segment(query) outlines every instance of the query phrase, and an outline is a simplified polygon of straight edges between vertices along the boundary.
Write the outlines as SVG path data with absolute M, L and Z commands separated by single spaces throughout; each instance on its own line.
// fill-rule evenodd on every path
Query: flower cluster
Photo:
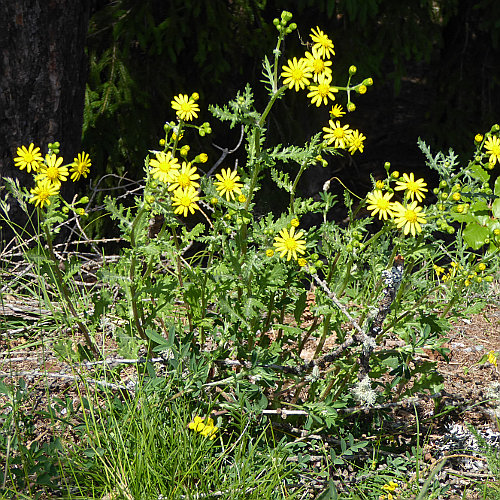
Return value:
M 480 151 L 477 156 L 477 160 L 487 159 L 487 163 L 483 166 L 488 169 L 493 169 L 497 162 L 500 164 L 500 138 L 497 133 L 500 132 L 500 128 L 498 125 L 494 125 L 489 133 L 486 134 L 486 138 L 484 138 L 482 134 L 477 134 L 475 137 L 475 142 L 479 147 Z M 483 147 L 485 151 L 482 151 Z
M 404 173 L 401 180 L 397 180 L 394 189 L 390 189 L 389 185 L 385 191 L 386 186 L 383 181 L 377 181 L 375 190 L 368 194 L 366 198 L 368 211 L 371 211 L 372 216 L 378 215 L 379 218 L 384 220 L 393 219 L 397 227 L 402 230 L 406 236 L 410 233 L 414 236 L 422 231 L 421 225 L 427 222 L 423 208 L 417 204 L 424 199 L 427 185 L 422 178 L 416 180 L 413 173 L 408 174 Z M 391 201 L 396 191 L 404 191 L 404 198 L 403 203 L 396 201 Z M 389 179 L 389 183 L 399 178 L 399 172 L 393 172 Z
M 450 281 L 457 279 L 461 279 L 466 287 L 470 286 L 473 282 L 477 283 L 493 281 L 493 276 L 484 274 L 487 268 L 485 263 L 481 262 L 476 265 L 474 270 L 464 271 L 463 266 L 454 261 L 451 262 L 448 270 L 435 264 L 433 267 L 437 277 L 444 283 Z
M 307 88 L 308 92 L 307 97 L 311 99 L 311 103 L 317 106 L 326 105 L 335 100 L 335 94 L 340 90 L 347 90 L 349 100 L 347 106 L 348 111 L 354 111 L 355 105 L 350 100 L 350 92 L 354 91 L 360 94 L 364 94 L 368 86 L 373 84 L 373 80 L 368 78 L 358 85 L 350 87 L 350 79 L 356 72 L 355 66 L 351 66 L 349 73 L 349 79 L 347 87 L 340 87 L 332 84 L 331 56 L 335 55 L 333 41 L 317 26 L 316 29 L 312 29 L 310 36 L 313 42 L 311 50 L 305 53 L 303 57 L 298 59 L 295 57 L 287 62 L 282 69 L 283 84 L 289 88 L 299 91 Z M 352 155 L 357 151 L 363 152 L 365 136 L 357 130 L 350 129 L 348 124 L 342 125 L 338 118 L 342 117 L 345 113 L 340 105 L 336 104 L 330 112 L 329 126 L 323 128 L 324 134 L 323 138 L 325 143 L 339 149 L 347 149 Z
M 210 440 L 214 440 L 216 436 L 217 430 L 218 432 L 218 427 L 214 425 L 213 419 L 209 417 L 206 418 L 198 416 L 195 416 L 194 420 L 188 424 L 188 428 L 193 430 L 210 439 Z
M 22 146 L 17 149 L 17 155 L 14 159 L 15 166 L 22 170 L 26 169 L 27 173 L 32 173 L 36 184 L 30 191 L 32 195 L 29 202 L 41 207 L 48 206 L 51 204 L 51 198 L 58 195 L 61 187 L 61 183 L 67 181 L 68 177 L 74 182 L 79 180 L 82 177 L 86 178 L 91 166 L 91 161 L 89 155 L 83 152 L 78 154 L 71 164 L 63 165 L 63 157 L 57 156 L 60 146 L 57 142 L 53 144 L 49 144 L 49 152 L 43 157 L 38 146 L 36 148 L 32 142 L 28 147 Z
M 395 493 L 398 488 L 398 483 L 395 483 L 397 482 L 391 480 L 389 483 L 383 485 L 381 488 L 385 493 L 384 494 L 379 496 L 379 500 L 395 500 L 396 498 Z

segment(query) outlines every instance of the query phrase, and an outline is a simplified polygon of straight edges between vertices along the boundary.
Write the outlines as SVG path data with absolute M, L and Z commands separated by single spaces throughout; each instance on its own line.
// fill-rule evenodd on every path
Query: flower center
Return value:
M 413 223 L 417 221 L 417 213 L 414 211 L 409 209 L 409 210 L 406 211 L 405 216 L 406 220 L 411 223 Z
M 377 205 L 380 210 L 387 210 L 388 207 L 390 202 L 384 198 L 380 198 L 382 199 L 377 200 Z
M 408 191 L 415 192 L 419 190 L 419 187 L 417 183 L 413 182 L 409 181 L 411 182 L 408 182 L 406 188 Z
M 181 106 L 182 111 L 185 112 L 190 112 L 191 110 L 191 104 L 188 102 L 183 102 Z
M 496 156 L 500 156 L 500 145 L 495 144 L 491 149 L 491 154 L 495 155 Z
M 189 176 L 186 174 L 179 174 L 177 178 L 177 183 L 184 188 L 189 186 L 191 182 Z
M 323 70 L 324 72 L 325 66 L 324 61 L 321 59 L 315 59 L 313 63 L 313 68 L 315 73 L 321 73 Z
M 47 168 L 46 172 L 47 178 L 51 179 L 49 180 L 54 180 L 58 179 L 59 175 L 59 171 L 57 167 L 52 166 L 48 168 Z
M 179 201 L 180 201 L 180 204 L 185 207 L 189 207 L 191 204 L 191 199 L 190 197 L 185 195 L 186 196 L 182 196 Z
M 303 77 L 303 70 L 297 68 L 293 70 L 291 74 L 292 79 L 296 81 L 300 81 Z
M 230 179 L 225 179 L 224 182 L 224 186 L 227 191 L 232 191 L 234 190 L 235 182 L 234 180 Z
M 26 153 L 24 159 L 26 163 L 30 163 L 34 161 L 34 157 L 33 154 L 29 153 Z
M 328 84 L 319 84 L 317 88 L 317 93 L 323 97 L 327 96 L 330 90 L 330 88 Z
M 295 250 L 297 247 L 297 243 L 295 239 L 291 238 L 287 238 L 285 242 L 285 246 L 287 249 L 288 250 Z
M 334 137 L 339 138 L 339 139 L 344 137 L 345 136 L 345 132 L 343 128 L 339 127 L 339 128 L 334 129 L 333 133 Z

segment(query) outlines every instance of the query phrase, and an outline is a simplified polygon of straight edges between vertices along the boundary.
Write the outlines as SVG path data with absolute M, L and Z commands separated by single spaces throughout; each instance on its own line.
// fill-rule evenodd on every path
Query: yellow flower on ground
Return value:
M 393 210 L 395 213 L 394 217 L 397 227 L 403 230 L 405 235 L 410 233 L 414 236 L 422 231 L 421 224 L 427 223 L 427 221 L 422 213 L 423 208 L 417 205 L 417 201 L 415 201 L 404 207 L 400 202 L 393 204 Z
M 364 146 L 363 141 L 367 138 L 357 130 L 354 130 L 347 140 L 347 146 L 348 150 L 351 155 L 358 151 L 363 152 Z
M 242 194 L 240 187 L 243 187 L 243 184 L 236 182 L 241 179 L 236 170 L 232 171 L 229 169 L 222 169 L 220 174 L 216 174 L 217 181 L 214 182 L 216 189 L 222 197 L 225 195 L 227 201 L 234 200 L 235 198 L 235 193 L 239 195 Z
M 367 209 L 371 211 L 371 215 L 374 216 L 378 213 L 378 216 L 380 220 L 384 219 L 385 220 L 394 216 L 393 203 L 390 201 L 393 196 L 393 193 L 382 193 L 382 190 L 377 189 L 367 195 Z
M 273 245 L 280 254 L 280 258 L 284 258 L 286 254 L 286 260 L 288 261 L 292 258 L 297 259 L 298 258 L 297 254 L 304 254 L 306 249 L 306 241 L 300 238 L 305 234 L 302 230 L 295 234 L 295 228 L 293 225 L 289 231 L 285 228 L 280 231 L 278 236 L 275 237 L 275 241 Z
M 42 209 L 44 205 L 50 205 L 50 197 L 58 194 L 59 192 L 60 185 L 53 184 L 50 180 L 46 179 L 42 179 L 37 183 L 35 187 L 31 189 L 32 198 L 29 199 L 29 202 L 41 207 Z
M 494 351 L 490 351 L 488 354 L 487 358 L 488 362 L 496 367 L 497 367 L 497 355 Z
M 39 147 L 35 148 L 32 142 L 27 149 L 24 145 L 18 148 L 17 149 L 17 155 L 14 159 L 15 166 L 22 170 L 25 168 L 29 174 L 32 171 L 37 172 L 39 168 L 40 164 L 43 160 Z
M 214 425 L 214 422 L 212 418 L 208 417 L 206 419 L 198 416 L 196 416 L 193 422 L 188 423 L 188 428 L 193 430 L 212 440 L 216 437 L 215 435 L 218 429 L 218 427 Z
M 48 180 L 56 186 L 60 186 L 62 181 L 66 181 L 69 174 L 67 166 L 62 166 L 63 158 L 57 156 L 53 154 L 51 155 L 47 154 L 45 160 L 45 164 L 42 164 L 39 168 L 38 174 L 36 176 L 37 181 L 40 181 L 44 179 Z
M 199 210 L 199 207 L 197 203 L 200 199 L 198 195 L 198 191 L 192 185 L 184 189 L 179 187 L 174 191 L 171 199 L 172 201 L 172 205 L 175 207 L 174 212 L 176 214 L 181 214 L 185 217 L 187 217 L 189 211 L 192 215 L 196 210 Z
M 335 55 L 334 46 L 333 42 L 329 38 L 323 31 L 316 27 L 316 30 L 312 28 L 310 36 L 314 43 L 313 50 L 317 52 L 320 56 L 329 60 L 331 55 Z
M 404 173 L 402 179 L 396 182 L 396 186 L 394 189 L 398 191 L 401 190 L 406 190 L 406 194 L 413 202 L 415 198 L 420 202 L 425 198 L 425 194 L 423 194 L 429 190 L 426 187 L 427 185 L 422 178 L 415 180 L 413 172 L 409 173 L 411 174 Z
M 326 105 L 328 104 L 328 99 L 334 101 L 335 99 L 334 93 L 338 92 L 337 88 L 330 85 L 331 79 L 323 74 L 322 76 L 318 77 L 318 84 L 309 86 L 310 91 L 307 95 L 311 100 L 312 104 L 316 104 L 318 108 L 322 103 Z
M 332 64 L 332 62 L 328 60 L 325 61 L 318 53 L 315 49 L 311 52 L 306 52 L 305 57 L 307 61 L 312 72 L 313 81 L 318 82 L 318 78 L 321 76 L 325 76 L 331 79 L 332 71 L 330 67 Z
M 172 173 L 172 184 L 168 187 L 168 191 L 173 191 L 178 188 L 182 188 L 184 189 L 190 186 L 197 188 L 201 185 L 196 181 L 201 177 L 197 172 L 197 168 L 192 166 L 191 163 L 183 162 L 180 170 L 174 170 Z
M 341 105 L 337 104 L 335 104 L 329 112 L 332 118 L 340 118 L 344 115 L 346 114 Z
M 488 151 L 486 153 L 490 155 L 489 160 L 489 165 L 495 165 L 497 161 L 500 163 L 500 138 L 493 136 L 487 138 L 484 144 L 484 148 Z
M 77 181 L 83 176 L 85 179 L 90 170 L 91 162 L 90 158 L 88 154 L 84 152 L 78 154 L 71 165 L 70 170 L 71 175 L 70 177 L 72 181 Z
M 398 484 L 395 482 L 391 480 L 390 482 L 382 486 L 381 489 L 388 494 L 381 495 L 379 496 L 379 500 L 396 500 L 396 498 L 392 493 L 396 491 Z
M 288 60 L 288 66 L 282 66 L 283 71 L 281 76 L 284 77 L 283 84 L 288 86 L 290 90 L 295 87 L 295 92 L 305 88 L 305 86 L 309 85 L 309 79 L 313 76 L 306 58 L 302 58 L 298 60 L 295 56 L 292 60 Z
M 325 133 L 323 137 L 329 146 L 333 143 L 335 148 L 345 148 L 348 143 L 353 132 L 348 125 L 341 126 L 339 121 L 334 122 L 333 120 L 329 120 L 330 127 L 323 127 L 323 130 Z
M 174 98 L 171 102 L 172 107 L 176 112 L 177 117 L 185 121 L 190 121 L 198 117 L 198 113 L 200 109 L 197 103 L 186 95 L 180 94 L 179 95 L 174 97 Z
M 160 152 L 156 153 L 156 158 L 149 161 L 149 164 L 151 168 L 151 173 L 154 179 L 156 179 L 164 183 L 168 183 L 173 182 L 175 178 L 175 174 L 180 167 L 177 159 L 172 156 L 170 151 L 166 152 L 168 153 Z

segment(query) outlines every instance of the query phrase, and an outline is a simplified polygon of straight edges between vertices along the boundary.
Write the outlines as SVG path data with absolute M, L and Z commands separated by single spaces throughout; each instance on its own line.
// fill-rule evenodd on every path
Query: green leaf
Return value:
M 306 307 L 306 292 L 304 291 L 299 297 L 296 303 L 294 313 L 294 317 L 298 325 L 300 325 L 300 320 L 303 313 Z
M 490 234 L 489 228 L 482 226 L 476 223 L 468 224 L 463 233 L 463 237 L 466 244 L 470 247 L 476 250 L 482 247 L 486 243 L 486 239 Z
M 500 176 L 496 179 L 494 187 L 494 193 L 496 196 L 500 196 Z
M 492 212 L 494 217 L 496 218 L 500 218 L 500 198 L 498 198 L 493 202 L 492 207 Z M 496 190 L 496 184 L 498 183 L 495 183 L 495 192 Z
M 490 175 L 480 166 L 476 164 L 474 164 L 470 169 L 470 170 L 472 177 L 482 182 L 486 182 L 490 180 Z

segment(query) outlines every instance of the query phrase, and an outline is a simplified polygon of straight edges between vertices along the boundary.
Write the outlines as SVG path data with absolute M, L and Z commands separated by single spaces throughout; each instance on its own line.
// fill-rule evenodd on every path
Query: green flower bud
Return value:
M 357 67 L 353 65 L 352 64 L 349 68 L 349 75 L 352 76 L 357 73 Z
M 356 108 L 355 104 L 351 102 L 350 101 L 347 105 L 347 110 L 350 112 L 354 112 Z

